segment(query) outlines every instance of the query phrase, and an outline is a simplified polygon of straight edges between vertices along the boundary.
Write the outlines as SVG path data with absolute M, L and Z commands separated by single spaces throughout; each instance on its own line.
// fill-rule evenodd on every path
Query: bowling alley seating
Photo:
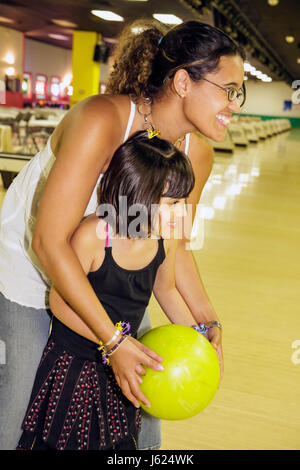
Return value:
M 231 137 L 230 133 L 226 129 L 225 137 L 223 142 L 216 142 L 210 139 L 207 139 L 208 141 L 212 146 L 215 150 L 220 151 L 228 152 L 232 153 L 234 150 L 234 144 Z
M 241 123 L 247 138 L 249 142 L 253 143 L 257 143 L 259 141 L 259 137 L 257 134 L 253 121 L 252 122 L 250 118 L 243 118 L 241 121 Z
M 253 120 L 254 128 L 259 139 L 263 140 L 266 139 L 267 135 L 265 131 L 265 129 L 260 118 L 253 118 Z
M 228 131 L 235 146 L 236 145 L 247 146 L 249 142 L 245 131 L 237 116 L 232 117 L 232 118 L 228 127 Z

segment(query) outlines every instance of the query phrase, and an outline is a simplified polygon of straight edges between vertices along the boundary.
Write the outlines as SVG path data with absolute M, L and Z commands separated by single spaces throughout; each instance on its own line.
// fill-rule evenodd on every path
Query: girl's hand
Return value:
M 144 365 L 158 371 L 162 371 L 163 367 L 160 363 L 163 359 L 153 351 L 132 337 L 128 337 L 126 341 L 124 341 L 110 358 L 110 363 L 115 376 L 116 380 L 124 395 L 132 402 L 135 407 L 139 408 L 141 401 L 145 406 L 150 407 L 150 403 L 140 389 L 140 385 L 142 382 L 140 375 L 145 375 L 145 370 L 142 365 Z
M 220 367 L 220 382 L 219 387 L 220 387 L 223 376 L 224 366 L 223 362 L 222 341 L 222 331 L 221 329 L 217 327 L 213 327 L 208 330 L 207 336 L 212 345 L 216 351 L 218 356 Z

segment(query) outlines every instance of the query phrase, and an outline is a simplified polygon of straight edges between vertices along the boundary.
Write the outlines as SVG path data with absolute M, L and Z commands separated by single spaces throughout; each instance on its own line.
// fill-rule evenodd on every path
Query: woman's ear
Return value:
M 179 69 L 175 74 L 173 80 L 173 87 L 175 92 L 180 98 L 184 98 L 185 97 L 188 90 L 188 86 L 189 84 L 190 78 L 187 71 L 183 69 Z

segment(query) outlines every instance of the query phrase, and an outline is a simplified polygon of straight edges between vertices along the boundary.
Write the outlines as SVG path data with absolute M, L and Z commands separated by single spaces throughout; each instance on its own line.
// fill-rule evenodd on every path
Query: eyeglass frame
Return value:
M 208 82 L 216 86 L 224 91 L 226 91 L 227 95 L 227 98 L 229 102 L 233 102 L 234 101 L 238 98 L 240 92 L 241 95 L 242 93 L 243 98 L 243 102 L 240 104 L 239 105 L 240 107 L 243 106 L 246 100 L 245 86 L 244 82 L 241 88 L 239 89 L 233 88 L 235 87 L 227 88 L 223 87 L 205 78 L 200 79 Z M 237 95 L 236 96 L 235 98 L 231 99 L 230 100 L 229 94 L 231 90 L 235 90 Z

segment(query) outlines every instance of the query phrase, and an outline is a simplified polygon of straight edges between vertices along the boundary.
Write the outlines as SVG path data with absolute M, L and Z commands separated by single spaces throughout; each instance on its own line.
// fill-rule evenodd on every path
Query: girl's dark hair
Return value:
M 108 168 L 101 181 L 99 191 L 99 205 L 108 204 L 116 210 L 116 233 L 126 236 L 129 224 L 136 218 L 136 214 L 130 215 L 120 207 L 120 197 L 127 197 L 127 209 L 138 203 L 147 216 L 147 227 L 141 228 L 140 234 L 144 230 L 143 236 L 149 236 L 151 229 L 151 214 L 153 217 L 153 209 L 152 205 L 159 204 L 161 197 L 182 198 L 187 198 L 194 186 L 195 182 L 194 173 L 190 162 L 186 155 L 169 142 L 158 137 L 148 138 L 148 131 L 138 131 L 118 148 L 115 152 Z M 121 233 L 120 227 L 125 228 L 126 234 Z
M 121 34 L 115 52 L 113 69 L 107 84 L 107 93 L 132 95 L 136 99 L 140 97 L 151 97 L 158 94 L 164 87 L 167 78 L 171 78 L 177 69 L 184 68 L 188 73 L 192 80 L 198 81 L 207 74 L 218 69 L 220 58 L 227 55 L 240 55 L 244 61 L 246 57 L 243 49 L 222 30 L 196 20 L 192 20 L 181 24 L 171 29 L 167 32 L 158 23 L 150 21 L 142 23 L 136 22 L 126 27 Z M 131 30 L 138 27 L 142 30 L 137 34 Z

